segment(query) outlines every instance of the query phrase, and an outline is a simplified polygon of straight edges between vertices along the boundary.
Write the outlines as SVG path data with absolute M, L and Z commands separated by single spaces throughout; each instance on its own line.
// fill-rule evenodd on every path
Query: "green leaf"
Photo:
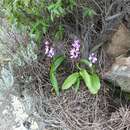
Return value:
M 60 14 L 64 14 L 64 9 L 61 7 L 58 8 L 58 9 L 60 13 Z
M 81 59 L 80 62 L 81 63 L 83 63 L 90 67 L 92 67 L 92 63 L 89 61 L 85 59 Z
M 56 70 L 61 64 L 64 60 L 65 59 L 64 56 L 60 55 L 62 56 L 58 56 L 53 59 L 54 72 L 55 70 L 56 72 Z
M 86 87 L 88 87 L 89 91 L 93 94 L 97 94 L 97 93 L 100 88 L 100 81 L 99 77 L 95 74 L 90 75 L 85 69 L 82 69 L 80 72 L 80 74 L 83 79 L 85 83 Z
M 56 78 L 56 71 L 61 64 L 64 60 L 64 56 L 58 56 L 54 58 L 51 66 L 50 75 L 50 80 L 53 87 L 56 93 L 56 95 L 59 95 L 59 89 L 58 82 Z
M 62 90 L 64 90 L 69 89 L 72 85 L 76 83 L 76 82 L 79 77 L 79 73 L 77 72 L 74 73 L 67 77 L 67 80 L 66 78 L 62 86 Z
M 55 4 L 52 4 L 50 5 L 46 8 L 50 11 L 54 9 L 55 8 Z
M 63 38 L 64 33 L 64 29 L 61 24 L 60 26 L 59 24 L 59 27 L 55 34 L 55 39 L 58 40 L 62 40 Z
M 80 78 L 78 78 L 76 83 L 74 87 L 77 93 L 78 89 L 79 91 L 80 83 Z
M 95 87 L 96 92 L 98 92 L 98 90 L 99 90 L 101 85 L 100 82 L 99 76 L 96 74 L 92 74 L 91 76 L 91 80 L 93 87 Z
M 51 12 L 51 20 L 53 23 L 54 19 L 53 14 Z
M 30 2 L 30 0 L 25 0 L 23 1 L 25 5 L 26 7 L 27 5 L 27 8 Z
M 86 16 L 92 17 L 93 15 L 94 17 L 95 11 L 92 9 L 87 7 L 84 9 L 83 16 L 87 17 Z
M 57 96 L 59 96 L 59 88 L 58 84 L 55 73 L 51 70 L 50 73 L 50 80 L 53 87 L 55 91 Z

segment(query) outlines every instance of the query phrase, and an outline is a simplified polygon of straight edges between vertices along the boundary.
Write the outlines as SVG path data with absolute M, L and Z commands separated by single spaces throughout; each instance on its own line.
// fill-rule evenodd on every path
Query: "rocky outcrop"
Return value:
M 108 80 L 114 84 L 115 86 L 119 86 L 120 87 L 122 91 L 129 92 L 130 94 L 130 57 L 129 53 L 130 45 L 130 33 L 126 27 L 124 26 L 126 25 L 121 24 L 118 29 L 113 36 L 112 39 L 111 43 L 109 45 L 107 52 L 110 55 L 115 58 L 115 62 L 112 65 L 112 66 L 104 76 L 104 79 Z
M 126 53 L 128 50 L 129 48 L 130 50 L 130 33 L 126 27 L 124 26 L 126 25 L 121 24 L 113 36 L 112 35 L 111 43 L 109 43 L 109 45 L 107 49 L 107 53 L 112 56 L 115 57 L 119 56 Z
M 106 73 L 104 77 L 106 77 L 104 78 L 112 82 L 117 86 L 120 86 L 122 91 L 129 92 L 130 94 L 130 57 L 126 57 L 122 56 L 115 59 L 117 60 L 115 62 L 112 66 L 110 70 Z

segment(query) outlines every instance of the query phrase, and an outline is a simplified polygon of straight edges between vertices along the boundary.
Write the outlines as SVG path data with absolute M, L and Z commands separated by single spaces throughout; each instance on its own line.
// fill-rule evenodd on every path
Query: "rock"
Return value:
M 7 20 L 3 19 L 0 18 L 0 50 L 0 64 L 2 64 L 9 61 L 11 58 L 11 64 L 15 67 L 23 66 L 27 63 L 29 64 L 33 62 L 35 60 L 37 60 L 37 53 L 36 55 L 37 49 L 38 49 L 36 44 L 33 40 L 29 39 L 28 35 L 26 34 L 26 30 L 22 29 L 20 33 L 17 29 L 17 28 L 9 26 Z
M 22 100 L 20 98 L 13 94 L 9 93 L 7 94 L 9 95 L 4 95 L 3 100 L 0 96 L 0 101 L 3 101 L 1 102 L 0 103 L 0 130 L 39 130 L 39 127 L 37 123 L 34 118 L 26 113 L 24 104 Z
M 115 62 L 112 66 L 111 68 L 104 76 L 105 79 L 111 81 L 116 85 L 120 87 L 122 91 L 130 93 L 130 57 L 121 56 L 117 58 L 116 58 Z
M 124 26 L 126 25 L 121 24 L 118 29 L 112 37 L 111 42 L 111 44 L 110 42 L 107 49 L 107 53 L 112 56 L 115 57 L 119 56 L 126 53 L 128 50 L 129 47 L 130 49 L 130 33 L 126 27 Z
M 9 60 L 3 59 L 2 61 L 0 57 L 0 97 L 3 97 L 5 94 L 7 92 L 12 88 L 14 84 L 14 80 L 12 67 L 10 62 L 7 61 Z M 6 63 L 7 62 L 9 63 Z
M 130 33 L 126 27 L 124 26 L 126 25 L 121 24 L 113 36 L 112 35 L 111 43 L 109 43 L 109 45 L 107 49 L 107 53 L 111 56 L 114 57 L 115 61 L 110 69 L 107 73 L 105 73 L 104 77 L 105 79 L 110 81 L 110 82 L 114 83 L 115 86 L 119 86 L 120 87 L 122 91 L 127 92 L 129 92 L 130 94 L 130 57 L 125 55 L 127 54 L 129 49 L 130 49 Z

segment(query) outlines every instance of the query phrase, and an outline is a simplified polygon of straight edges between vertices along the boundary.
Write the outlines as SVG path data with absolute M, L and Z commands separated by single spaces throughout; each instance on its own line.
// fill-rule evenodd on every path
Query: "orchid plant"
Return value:
M 89 55 L 88 61 L 87 59 L 81 59 L 80 58 L 80 47 L 81 49 L 80 41 L 79 39 L 75 39 L 72 44 L 71 47 L 69 54 L 70 55 L 70 59 L 73 60 L 77 61 L 77 59 L 80 59 L 75 65 L 76 65 L 77 71 L 69 75 L 64 81 L 61 88 L 62 90 L 66 90 L 74 86 L 74 87 L 77 93 L 78 89 L 79 91 L 80 85 L 81 80 L 83 80 L 85 84 L 85 85 L 89 90 L 92 94 L 97 94 L 100 88 L 100 79 L 98 75 L 97 76 L 96 72 L 94 68 L 94 64 L 98 61 L 97 60 L 96 54 L 93 53 Z M 66 57 L 61 55 L 62 56 L 55 56 L 55 52 L 53 46 L 52 48 L 47 40 L 45 43 L 45 53 L 48 57 L 53 58 L 50 71 L 50 80 L 54 90 L 58 96 L 60 93 L 60 88 L 58 84 L 58 82 L 56 78 L 56 74 L 57 70 L 61 64 L 65 61 Z M 84 63 L 85 67 L 81 67 Z

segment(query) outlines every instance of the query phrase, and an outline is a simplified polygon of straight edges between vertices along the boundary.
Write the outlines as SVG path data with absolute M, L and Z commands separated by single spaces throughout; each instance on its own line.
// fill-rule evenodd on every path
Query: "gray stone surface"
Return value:
M 122 56 L 115 59 L 117 60 L 115 62 L 112 66 L 110 70 L 110 71 L 107 72 L 104 77 L 106 78 L 104 79 L 106 79 L 113 82 L 116 85 L 120 86 L 122 91 L 129 92 L 130 94 L 130 57 L 126 57 Z
M 18 92 L 17 93 L 14 86 L 16 85 L 15 80 L 14 82 L 15 79 L 12 68 L 13 68 L 15 64 L 15 67 L 17 67 L 21 65 L 24 65 L 25 61 L 27 63 L 31 63 L 31 61 L 36 59 L 37 58 L 35 53 L 33 51 L 34 47 L 35 48 L 33 43 L 28 45 L 26 50 L 23 45 L 18 48 L 18 44 L 21 43 L 21 44 L 26 42 L 23 41 L 24 37 L 23 39 L 24 36 L 19 33 L 17 33 L 15 29 L 11 29 L 8 25 L 5 19 L 0 19 L 0 66 L 0 130 L 40 130 L 34 118 L 30 117 L 30 115 L 26 113 L 24 101 L 20 98 Z M 17 87 L 22 87 L 18 85 Z M 17 66 L 16 65 L 17 62 Z
M 0 119 L 0 130 L 39 130 L 38 126 L 36 122 L 37 121 L 32 120 L 29 116 L 25 111 L 25 109 L 24 105 L 20 100 L 20 98 L 19 98 L 13 94 L 9 93 L 5 93 L 7 94 L 3 97 L 0 97 L 0 116 L 1 114 Z

